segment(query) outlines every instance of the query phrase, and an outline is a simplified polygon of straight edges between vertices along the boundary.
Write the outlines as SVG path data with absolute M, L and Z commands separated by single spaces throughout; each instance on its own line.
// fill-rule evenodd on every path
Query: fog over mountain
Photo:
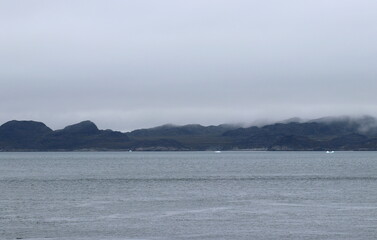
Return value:
M 377 1 L 323 0 L 311 1 L 289 0 L 285 1 L 271 0 L 264 1 L 248 0 L 225 1 L 221 0 L 163 0 L 159 1 L 79 0 L 51 1 L 47 0 L 1 0 L 0 8 L 0 124 L 12 119 L 41 121 L 53 129 L 60 129 L 72 123 L 90 119 L 96 123 L 100 129 L 111 129 L 123 131 L 152 127 L 168 123 L 214 125 L 225 123 L 240 123 L 273 122 L 297 116 L 304 119 L 311 119 L 326 116 L 347 115 L 354 116 L 366 114 L 376 116 L 377 62 Z

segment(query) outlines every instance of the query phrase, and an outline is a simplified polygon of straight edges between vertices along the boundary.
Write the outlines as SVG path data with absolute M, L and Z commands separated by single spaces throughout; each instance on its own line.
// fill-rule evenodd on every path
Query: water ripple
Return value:
M 244 177 L 232 176 L 226 177 L 222 176 L 192 177 L 173 177 L 139 178 L 62 178 L 50 179 L 28 178 L 9 178 L 1 179 L 0 182 L 6 183 L 13 182 L 190 182 L 213 181 L 377 181 L 377 176 L 317 176 L 309 175 L 305 176 L 299 175 L 301 176 L 254 176 Z

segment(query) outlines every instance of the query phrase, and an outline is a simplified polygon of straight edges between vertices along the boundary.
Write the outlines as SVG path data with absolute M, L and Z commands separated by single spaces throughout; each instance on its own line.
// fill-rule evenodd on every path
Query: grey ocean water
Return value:
M 184 152 L 152 153 L 104 152 L 98 153 L 0 153 L 0 239 L 143 239 L 230 239 L 234 240 L 249 239 L 377 239 L 377 152 L 338 152 L 331 154 L 320 152 Z

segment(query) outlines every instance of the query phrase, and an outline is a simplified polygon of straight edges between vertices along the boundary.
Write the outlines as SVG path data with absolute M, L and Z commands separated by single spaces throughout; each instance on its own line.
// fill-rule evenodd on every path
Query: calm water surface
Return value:
M 326 239 L 377 239 L 377 152 L 338 152 L 331 154 L 320 152 L 197 152 L 167 153 L 113 152 L 109 153 L 0 153 L 0 239 L 97 239 L 154 239 L 158 240 L 189 239 Z

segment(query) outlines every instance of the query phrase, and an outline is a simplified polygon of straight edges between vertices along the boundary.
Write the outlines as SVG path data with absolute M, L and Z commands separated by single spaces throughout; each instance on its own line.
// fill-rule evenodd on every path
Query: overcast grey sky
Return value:
M 240 122 L 252 122 L 259 119 L 279 120 L 292 117 L 312 118 L 333 115 L 377 114 L 377 0 L 212 0 L 55 0 L 0 0 L 0 124 L 13 119 L 31 119 L 43 122 L 54 129 L 83 120 L 90 119 L 103 129 L 108 128 L 123 131 L 169 123 L 181 124 L 198 123 L 205 125 Z

